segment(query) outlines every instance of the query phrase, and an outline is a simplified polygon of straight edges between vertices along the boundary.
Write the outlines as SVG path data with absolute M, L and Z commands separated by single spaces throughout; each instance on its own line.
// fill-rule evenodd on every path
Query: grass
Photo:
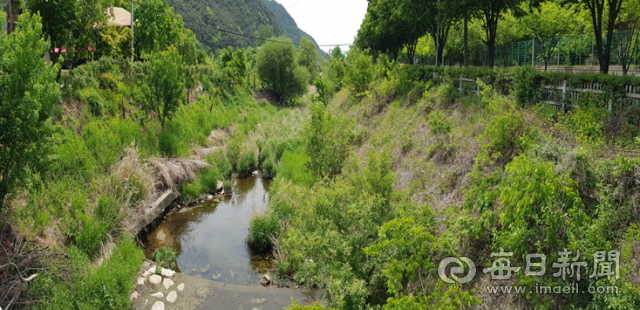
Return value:
M 152 259 L 159 267 L 173 269 L 176 267 L 176 262 L 177 256 L 175 251 L 172 248 L 164 246 L 155 250 L 152 256 Z
M 280 224 L 277 216 L 270 213 L 266 213 L 258 215 L 254 215 L 251 220 L 249 227 L 249 232 L 248 241 L 250 245 L 259 250 L 264 251 L 270 250 L 272 246 L 270 239 L 272 237 L 277 237 L 280 230 Z
M 294 184 L 312 186 L 315 182 L 316 178 L 307 170 L 305 166 L 309 159 L 308 155 L 305 152 L 304 147 L 299 147 L 292 151 L 287 150 L 283 153 L 278 170 L 278 176 L 291 180 Z
M 65 262 L 61 262 L 59 268 L 47 269 L 36 278 L 28 291 L 27 296 L 40 302 L 32 304 L 27 308 L 38 309 L 130 309 L 129 292 L 134 288 L 133 279 L 139 270 L 144 255 L 142 250 L 138 248 L 134 240 L 128 237 L 122 239 L 116 246 L 111 257 L 98 268 L 89 267 L 89 257 L 82 251 L 74 246 L 69 247 L 69 257 Z

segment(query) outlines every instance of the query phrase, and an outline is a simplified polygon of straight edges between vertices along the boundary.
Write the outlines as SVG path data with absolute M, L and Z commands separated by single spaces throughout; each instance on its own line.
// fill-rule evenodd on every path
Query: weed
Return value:
M 249 244 L 258 249 L 265 251 L 270 249 L 272 245 L 270 239 L 270 238 L 279 236 L 280 226 L 277 216 L 266 213 L 252 217 L 249 227 L 249 235 L 248 240 Z
M 164 246 L 155 250 L 152 256 L 152 260 L 160 267 L 172 269 L 176 268 L 176 261 L 177 257 L 176 253 L 172 248 Z

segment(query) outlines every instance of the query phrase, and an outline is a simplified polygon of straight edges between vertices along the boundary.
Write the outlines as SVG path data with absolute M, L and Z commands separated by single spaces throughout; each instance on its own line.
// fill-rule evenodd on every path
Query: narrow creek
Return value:
M 177 271 L 188 275 L 221 282 L 240 285 L 255 285 L 259 283 L 263 274 L 269 271 L 275 272 L 272 254 L 262 255 L 253 252 L 247 244 L 248 227 L 253 214 L 264 211 L 267 207 L 269 196 L 269 181 L 262 179 L 259 175 L 242 179 L 234 177 L 232 181 L 232 195 L 226 196 L 219 202 L 207 201 L 172 212 L 148 235 L 144 243 L 146 257 L 150 260 L 155 249 L 165 246 L 173 248 L 177 255 Z

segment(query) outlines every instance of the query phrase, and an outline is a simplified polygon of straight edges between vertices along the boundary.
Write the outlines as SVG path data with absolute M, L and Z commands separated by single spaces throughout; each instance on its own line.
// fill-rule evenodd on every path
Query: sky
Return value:
M 312 36 L 319 45 L 328 44 L 349 44 L 353 43 L 355 37 L 366 14 L 368 0 L 275 0 L 284 6 L 297 23 L 298 27 Z M 321 46 L 321 49 L 328 51 L 334 47 Z M 349 47 L 344 45 L 340 47 L 344 52 Z

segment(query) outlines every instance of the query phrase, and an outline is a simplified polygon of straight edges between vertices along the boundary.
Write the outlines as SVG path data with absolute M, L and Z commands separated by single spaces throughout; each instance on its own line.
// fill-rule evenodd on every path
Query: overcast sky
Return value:
M 275 0 L 284 6 L 297 23 L 298 27 L 312 36 L 316 40 L 319 45 L 328 44 L 334 44 L 353 43 L 355 37 L 366 14 L 367 4 L 367 0 Z M 321 49 L 328 51 L 334 47 L 321 46 Z M 349 46 L 340 46 L 344 50 Z

